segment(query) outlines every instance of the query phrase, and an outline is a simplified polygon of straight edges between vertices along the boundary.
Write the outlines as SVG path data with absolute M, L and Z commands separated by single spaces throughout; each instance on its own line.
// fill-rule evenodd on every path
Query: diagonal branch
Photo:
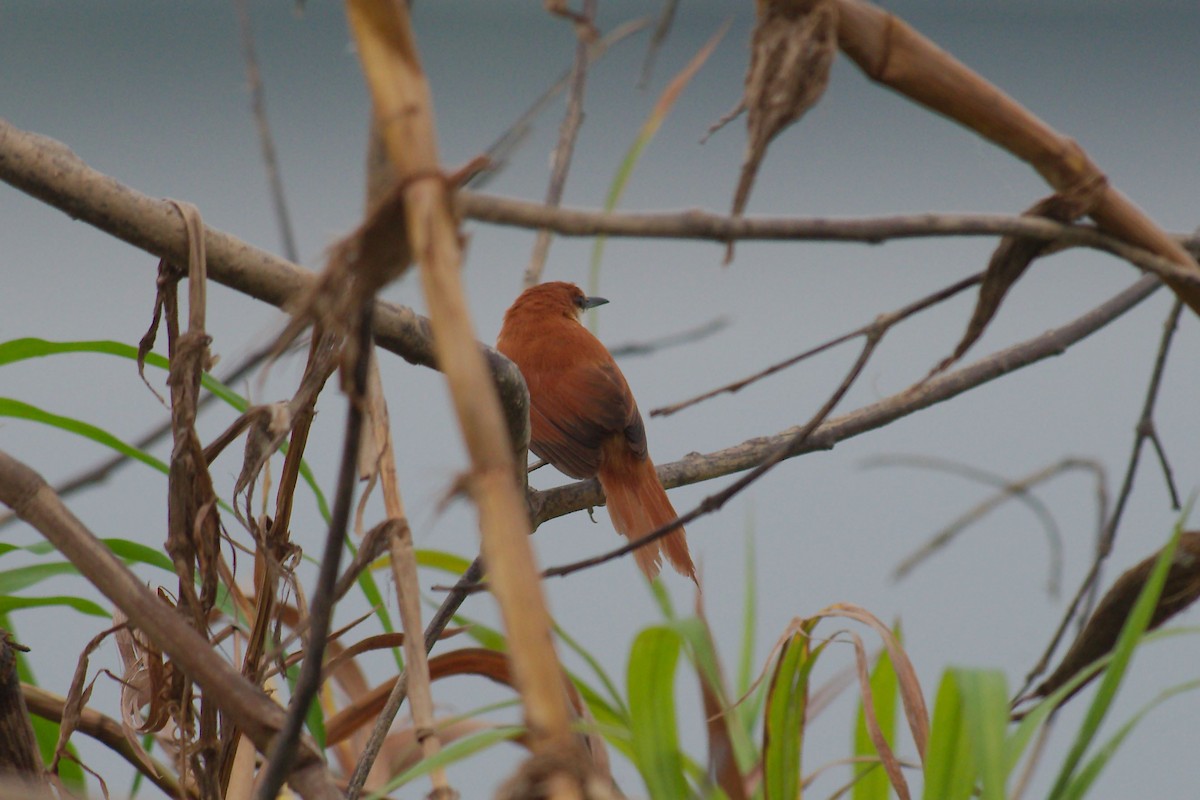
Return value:
M 284 711 L 224 660 L 198 631 L 182 623 L 175 611 L 152 593 L 132 572 L 69 511 L 36 472 L 7 454 L 0 451 L 0 500 L 38 531 L 75 565 L 81 574 L 128 616 L 132 624 L 147 634 L 203 690 L 206 698 L 241 724 L 245 733 L 262 753 L 266 751 L 283 723 Z M 341 795 L 313 742 L 302 738 L 288 781 L 305 800 L 341 800 Z
M 0 179 L 40 200 L 123 241 L 173 263 L 187 263 L 187 241 L 185 229 L 173 204 L 141 193 L 93 169 L 59 141 L 22 130 L 0 119 Z M 203 227 L 209 279 L 282 309 L 312 286 L 314 274 L 210 226 Z M 375 305 L 374 326 L 376 344 L 414 364 L 437 368 L 429 320 L 406 307 L 380 302 Z M 527 424 L 524 383 L 516 366 L 490 348 L 480 346 L 501 397 L 509 430 L 515 439 L 523 439 Z

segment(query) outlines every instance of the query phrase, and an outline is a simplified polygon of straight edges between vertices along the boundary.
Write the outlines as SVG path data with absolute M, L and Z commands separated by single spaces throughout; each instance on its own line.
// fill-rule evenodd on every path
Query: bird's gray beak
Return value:
M 582 304 L 582 308 L 586 310 L 606 304 L 609 302 L 606 298 L 598 297 L 584 297 Z

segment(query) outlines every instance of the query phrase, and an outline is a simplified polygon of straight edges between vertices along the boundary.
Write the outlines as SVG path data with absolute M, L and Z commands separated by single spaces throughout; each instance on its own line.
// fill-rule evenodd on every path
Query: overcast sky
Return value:
M 757 664 L 790 620 L 840 601 L 859 603 L 885 620 L 900 619 L 929 700 L 946 665 L 998 666 L 1016 687 L 1048 641 L 1066 601 L 1046 596 L 1048 548 L 1039 521 L 1021 505 L 1007 505 L 969 529 L 960 541 L 899 585 L 888 578 L 893 567 L 929 535 L 988 496 L 990 489 L 960 478 L 902 468 L 864 469 L 867 459 L 900 453 L 954 459 L 1014 480 L 1070 456 L 1098 461 L 1116 493 L 1170 299 L 1164 290 L 1068 353 L 874 433 L 786 463 L 722 511 L 689 526 L 689 540 L 705 580 L 705 602 L 727 665 L 736 663 L 747 530 L 755 533 L 759 604 Z M 13 2 L 0 6 L 0 115 L 15 125 L 60 139 L 93 166 L 145 193 L 195 202 L 207 223 L 279 253 L 248 97 L 233 7 L 228 4 Z M 711 339 L 621 363 L 643 412 L 715 387 L 841 334 L 984 267 L 993 240 L 946 239 L 883 244 L 740 244 L 729 268 L 719 245 L 610 239 L 601 272 L 600 336 L 611 345 L 647 340 L 721 317 L 730 324 Z M 1169 231 L 1189 232 L 1197 227 L 1200 12 L 1193 3 L 927 2 L 890 4 L 892 10 L 1084 147 L 1112 181 Z M 1034 172 L 977 137 L 867 81 L 850 62 L 839 58 L 823 102 L 771 147 L 748 213 L 811 216 L 861 216 L 935 211 L 1019 213 L 1048 192 Z M 288 2 L 255 3 L 254 22 L 269 112 L 304 266 L 319 269 L 325 247 L 360 218 L 367 99 L 340 5 L 313 1 L 300 14 Z M 136 343 L 150 321 L 156 261 L 7 187 L 0 187 L 0 338 L 105 339 Z M 453 167 L 483 150 L 570 63 L 575 40 L 539 3 L 418 2 L 415 27 L 433 89 L 443 161 Z M 620 205 L 626 210 L 727 209 L 745 138 L 739 121 L 700 146 L 697 139 L 739 98 L 753 13 L 749 2 L 736 6 L 733 26 L 647 149 Z M 586 116 L 564 202 L 601 207 L 616 167 L 662 88 L 725 20 L 725 3 L 683 3 L 646 92 L 635 87 L 647 42 L 645 33 L 618 46 L 588 75 Z M 469 508 L 435 509 L 465 461 L 439 374 L 386 357 L 383 362 L 405 494 L 418 545 L 473 556 L 478 541 Z M 651 453 L 660 464 L 801 424 L 822 404 L 858 352 L 851 344 L 746 390 L 647 425 Z M 134 439 L 165 413 L 128 364 L 81 357 L 3 367 L 0 392 Z M 1035 264 L 969 358 L 977 358 L 1074 318 L 1138 279 L 1132 267 L 1096 252 L 1069 252 Z M 624 560 L 547 585 L 553 612 L 621 680 L 631 638 L 659 617 L 632 561 Z M 1147 718 L 1111 765 L 1094 797 L 1188 796 L 1200 777 L 1194 750 L 1199 697 L 1185 695 Z M 849 411 L 906 387 L 951 350 L 969 316 L 974 296 L 966 295 L 896 329 L 837 412 Z M 467 223 L 466 283 L 479 337 L 490 342 L 519 286 L 533 238 L 528 232 Z M 164 538 L 164 480 L 135 465 L 70 503 L 94 532 L 157 544 Z M 1191 367 L 1200 339 L 1191 313 L 1183 318 L 1156 419 L 1183 494 L 1200 484 L 1195 407 L 1200 375 Z M 1064 594 L 1069 597 L 1087 569 L 1096 521 L 1094 480 L 1075 472 L 1038 490 L 1065 539 Z M 23 612 L 15 624 L 46 687 L 65 692 L 78 647 L 103 621 L 71 615 Z M 1107 579 L 1161 546 L 1175 521 L 1158 467 L 1146 459 L 1122 527 Z M 55 481 L 105 456 L 100 448 L 21 421 L 0 424 L 0 446 Z M 1144 650 L 1112 718 L 1119 725 L 1164 687 L 1196 677 L 1200 643 L 1187 636 Z M 280 328 L 281 313 L 214 287 L 208 313 L 216 351 L 230 364 Z M 489 192 L 540 200 L 563 105 L 554 103 Z M 544 565 L 576 560 L 619 544 L 603 511 L 549 522 L 534 539 Z M 853 706 L 848 698 L 821 717 L 806 750 L 806 768 L 848 755 Z M 329 392 L 308 459 L 325 487 L 332 487 L 343 405 Z M 556 240 L 545 277 L 586 282 L 591 241 Z M 516 763 L 510 748 L 451 774 L 466 794 L 481 794 Z M 286 396 L 302 365 L 293 358 L 274 368 L 268 384 L 241 386 L 265 401 Z M 314 553 L 324 531 L 307 496 L 293 525 L 297 543 Z M 463 711 L 493 695 L 456 681 L 437 697 L 445 711 Z M 730 481 L 726 478 L 670 493 L 681 512 Z M 601 2 L 602 28 L 638 15 L 642 3 Z M 389 300 L 422 308 L 418 282 L 409 278 L 385 290 Z M 213 475 L 227 495 L 240 466 L 234 453 L 217 461 Z M 1085 701 L 1080 698 L 1055 729 L 1059 760 Z M 692 604 L 687 582 L 670 575 L 666 581 L 680 608 Z M 698 713 L 688 712 L 687 748 L 702 755 Z M 219 432 L 232 417 L 223 409 L 203 419 L 204 436 Z M 845 647 L 827 654 L 824 677 L 853 658 Z M 475 598 L 464 611 L 494 621 L 490 599 Z M 836 770 L 813 790 L 824 797 L 845 780 Z M 547 468 L 532 478 L 539 488 L 567 481 Z M 619 773 L 631 796 L 643 790 L 630 768 Z M 5 541 L 35 542 L 36 533 L 6 530 Z M 70 583 L 28 594 L 81 591 Z M 689 686 L 678 698 L 690 710 L 697 699 Z M 1051 754 L 1038 786 L 1053 779 Z M 115 666 L 111 649 L 95 662 Z

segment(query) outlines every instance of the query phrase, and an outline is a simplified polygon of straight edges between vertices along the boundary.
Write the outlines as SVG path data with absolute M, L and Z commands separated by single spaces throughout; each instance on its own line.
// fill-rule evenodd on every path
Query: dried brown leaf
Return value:
M 980 337 L 994 316 L 1007 292 L 1024 273 L 1034 260 L 1047 252 L 1053 245 L 1052 241 L 1016 236 L 1006 236 L 1001 239 L 989 261 L 980 289 L 978 300 L 971 319 L 962 338 L 951 355 L 936 366 L 931 374 L 942 372 L 958 361 Z M 1090 184 L 1088 190 L 1067 194 L 1055 194 L 1041 200 L 1021 214 L 1027 217 L 1038 217 L 1065 224 L 1073 222 L 1086 213 L 1097 196 Z
M 86 682 L 90 656 L 108 636 L 114 632 L 117 628 L 109 628 L 93 637 L 80 654 L 75 671 L 66 698 L 60 722 L 59 736 L 55 748 L 54 758 L 48 768 L 48 772 L 55 773 L 62 756 L 68 756 L 67 747 L 71 737 L 79 723 L 82 712 L 90 696 L 96 678 Z
M 708 774 L 710 780 L 714 780 L 730 800 L 743 800 L 747 797 L 746 782 L 737 765 L 733 742 L 729 730 L 730 724 L 735 724 L 728 712 L 723 674 L 719 660 L 715 662 L 716 675 L 709 675 L 702 669 L 697 669 L 706 720 L 708 747 Z M 703 594 L 697 590 L 695 597 L 695 615 L 705 622 L 704 630 L 709 641 L 711 651 L 716 659 L 716 650 L 706 618 L 703 605 Z
M 850 637 L 855 651 L 855 666 L 862 702 L 867 732 L 892 786 L 900 800 L 909 800 L 911 795 L 899 761 L 878 724 L 870 681 L 870 661 L 861 637 L 849 630 L 844 634 Z M 859 619 L 855 616 L 850 618 Z
M 746 77 L 742 104 L 747 112 L 748 141 L 731 212 L 739 217 L 744 210 L 756 175 L 769 143 L 782 130 L 795 122 L 818 101 L 827 86 L 831 64 L 837 48 L 838 5 L 834 0 L 762 0 L 758 4 L 758 17 L 752 37 L 750 63 Z M 728 261 L 732 254 L 732 242 L 726 257 Z
M 929 715 L 915 670 L 903 647 L 888 626 L 864 608 L 850 603 L 838 603 L 824 609 L 816 616 L 821 617 L 840 617 L 854 620 L 870 626 L 880 637 L 887 651 L 896 674 L 902 704 L 914 743 L 920 756 L 924 761 L 929 733 Z
M 1031 697 L 1044 697 L 1052 693 L 1082 670 L 1111 651 L 1158 558 L 1156 552 L 1122 574 L 1104 596 L 1091 617 L 1054 672 L 1032 692 Z M 1182 532 L 1160 597 L 1149 622 L 1148 631 L 1156 628 L 1200 598 L 1200 531 Z M 1064 699 L 1063 703 L 1089 683 L 1090 678 Z

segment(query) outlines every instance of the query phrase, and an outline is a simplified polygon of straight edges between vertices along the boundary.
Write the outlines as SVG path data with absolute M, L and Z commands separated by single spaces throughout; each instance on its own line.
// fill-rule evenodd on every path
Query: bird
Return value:
M 560 281 L 537 284 L 523 291 L 505 313 L 496 349 L 516 364 L 525 379 L 530 397 L 531 451 L 563 473 L 575 479 L 597 478 L 603 488 L 610 517 L 616 531 L 634 542 L 677 517 L 649 456 L 644 424 L 629 385 L 609 351 L 580 321 L 583 311 L 609 302 L 605 298 L 589 297 L 575 284 Z M 664 554 L 676 571 L 698 583 L 682 525 L 656 541 L 633 551 L 638 565 L 649 581 L 658 576 Z

